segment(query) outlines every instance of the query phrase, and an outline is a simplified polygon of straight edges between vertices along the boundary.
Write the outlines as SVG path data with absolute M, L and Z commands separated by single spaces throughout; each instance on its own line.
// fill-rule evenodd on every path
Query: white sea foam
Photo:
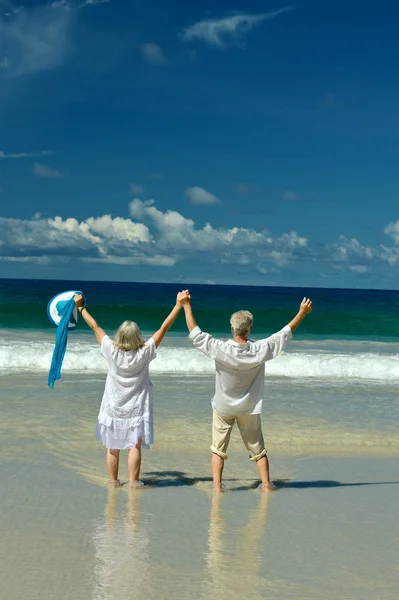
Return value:
M 365 379 L 383 381 L 399 381 L 399 354 L 393 354 L 369 352 L 365 353 L 349 353 L 329 352 L 317 350 L 311 351 L 288 351 L 266 365 L 266 372 L 268 376 L 300 378 L 339 379 Z M 7 339 L 0 341 L 0 372 L 44 372 L 49 370 L 54 344 L 50 341 L 16 340 Z M 157 358 L 151 365 L 151 372 L 155 374 L 163 373 L 180 375 L 203 374 L 212 374 L 214 369 L 213 362 L 192 347 L 172 347 L 164 346 L 159 349 Z M 101 357 L 98 345 L 84 341 L 69 342 L 63 365 L 63 372 L 87 373 L 106 373 L 106 361 Z

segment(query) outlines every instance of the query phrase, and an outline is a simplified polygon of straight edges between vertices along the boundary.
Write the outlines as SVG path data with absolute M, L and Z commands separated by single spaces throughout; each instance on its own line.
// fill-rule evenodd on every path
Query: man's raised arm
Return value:
M 268 361 L 278 356 L 287 344 L 293 333 L 304 318 L 312 309 L 312 300 L 304 298 L 301 303 L 298 313 L 291 321 L 291 322 L 280 331 L 265 339 L 260 341 L 259 358 L 260 362 Z M 255 347 L 257 343 L 255 342 Z
M 299 311 L 292 321 L 288 324 L 288 325 L 293 333 L 304 318 L 312 309 L 312 302 L 309 298 L 308 300 L 306 297 L 302 300 Z
M 190 294 L 188 290 L 184 290 L 178 295 L 180 302 L 183 307 L 185 312 L 186 322 L 189 332 L 196 328 L 197 326 L 192 310 L 191 302 L 191 298 Z
M 191 304 L 191 297 L 189 291 L 187 290 L 180 294 L 180 300 L 183 306 L 185 313 L 187 327 L 189 331 L 189 336 L 194 346 L 199 350 L 210 358 L 215 359 L 218 350 L 223 343 L 221 340 L 216 340 L 209 334 L 201 330 L 198 326 L 194 317 Z
M 187 327 L 190 333 L 191 333 L 191 331 L 197 327 L 197 324 L 194 317 L 192 309 L 191 301 L 191 297 L 189 295 L 184 299 L 185 303 L 183 305 L 184 308 Z

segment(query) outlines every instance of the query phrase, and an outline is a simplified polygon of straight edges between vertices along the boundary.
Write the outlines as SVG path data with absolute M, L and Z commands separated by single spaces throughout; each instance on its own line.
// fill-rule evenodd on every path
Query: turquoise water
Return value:
M 298 335 L 325 338 L 371 340 L 382 340 L 387 339 L 399 341 L 399 291 L 259 287 L 162 284 L 62 281 L 4 280 L 0 281 L 0 328 L 12 329 L 51 330 L 52 326 L 47 319 L 46 308 L 48 301 L 57 293 L 71 289 L 81 289 L 87 297 L 88 307 L 100 324 L 106 329 L 115 330 L 124 319 L 136 320 L 143 331 L 153 332 L 172 306 L 177 292 L 183 287 L 189 287 L 192 295 L 195 314 L 202 328 L 217 334 L 229 335 L 229 318 L 231 313 L 240 309 L 247 309 L 254 313 L 254 335 L 262 335 L 280 329 L 293 317 L 303 296 L 311 297 L 314 303 L 314 313 L 301 324 Z M 172 334 L 186 333 L 184 318 L 180 317 L 173 328 Z

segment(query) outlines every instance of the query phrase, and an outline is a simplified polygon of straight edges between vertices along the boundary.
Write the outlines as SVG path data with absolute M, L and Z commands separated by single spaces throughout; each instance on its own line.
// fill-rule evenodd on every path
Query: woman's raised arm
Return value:
M 95 320 L 90 314 L 86 308 L 83 304 L 83 296 L 80 294 L 75 294 L 74 297 L 75 304 L 80 313 L 87 324 L 93 331 L 99 344 L 101 345 L 102 339 L 107 335 L 104 330 L 100 327 Z
M 183 298 L 185 298 L 188 293 L 187 289 L 186 291 L 177 293 L 176 304 L 170 313 L 166 318 L 162 324 L 159 330 L 154 333 L 152 337 L 154 340 L 156 347 L 158 348 L 164 337 L 167 332 L 175 321 L 183 305 L 182 302 Z

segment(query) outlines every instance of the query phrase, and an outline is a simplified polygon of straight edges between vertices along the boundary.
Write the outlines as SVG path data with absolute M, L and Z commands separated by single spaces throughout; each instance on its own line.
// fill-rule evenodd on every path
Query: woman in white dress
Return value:
M 116 333 L 114 342 L 99 326 L 83 304 L 83 298 L 80 294 L 74 296 L 75 303 L 84 320 L 93 331 L 101 348 L 101 353 L 108 363 L 108 373 L 101 404 L 95 438 L 107 447 L 107 464 L 111 485 L 117 488 L 120 484 L 118 477 L 120 450 L 129 449 L 128 466 L 130 485 L 134 487 L 141 485 L 139 479 L 141 463 L 141 447 L 149 448 L 153 441 L 153 388 L 149 376 L 149 364 L 156 356 L 156 350 L 167 332 L 176 319 L 182 307 L 181 301 L 188 293 L 188 291 L 177 294 L 176 304 L 161 326 L 148 341 L 144 342 L 141 332 L 137 324 L 131 321 L 124 321 Z

